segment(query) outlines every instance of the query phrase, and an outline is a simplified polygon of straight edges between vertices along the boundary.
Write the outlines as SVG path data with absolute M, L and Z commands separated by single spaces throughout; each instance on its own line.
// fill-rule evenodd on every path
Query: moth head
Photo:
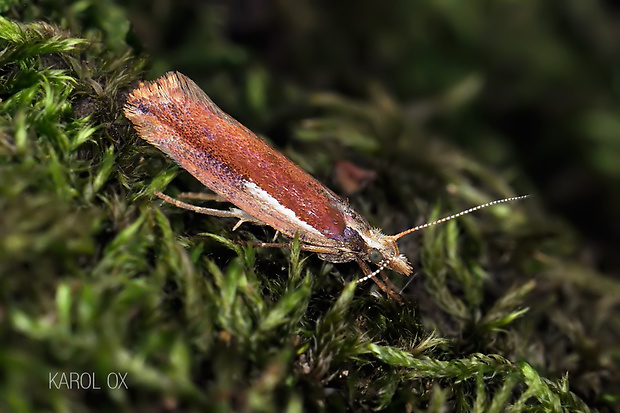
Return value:
M 374 228 L 361 236 L 366 243 L 367 249 L 365 259 L 378 267 L 376 274 L 383 269 L 390 269 L 404 275 L 409 275 L 412 271 L 411 266 L 406 257 L 400 253 L 396 240 L 393 236 L 386 236 L 379 230 Z

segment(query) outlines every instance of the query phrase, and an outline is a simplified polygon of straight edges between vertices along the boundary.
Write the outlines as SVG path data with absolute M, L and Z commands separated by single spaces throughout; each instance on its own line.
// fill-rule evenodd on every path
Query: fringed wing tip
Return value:
M 172 71 L 153 81 L 141 82 L 138 87 L 130 93 L 124 106 L 125 115 L 132 120 L 132 116 L 137 116 L 147 114 L 150 105 L 173 101 L 176 102 L 192 101 L 195 103 L 204 105 L 213 113 L 220 116 L 225 116 L 221 110 L 215 105 L 199 86 L 186 76 L 176 71 Z
M 183 75 L 178 72 L 169 72 L 158 79 L 151 81 L 140 82 L 139 86 L 130 93 L 127 102 L 128 104 L 132 104 L 135 100 L 142 99 L 151 99 L 165 94 L 169 94 L 171 90 L 179 89 L 183 89 L 183 85 L 189 80 Z

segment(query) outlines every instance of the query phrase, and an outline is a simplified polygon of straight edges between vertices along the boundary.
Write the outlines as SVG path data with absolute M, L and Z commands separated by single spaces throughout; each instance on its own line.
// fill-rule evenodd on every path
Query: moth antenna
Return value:
M 462 216 L 493 205 L 524 199 L 532 196 L 528 194 L 520 196 L 506 198 L 493 201 L 473 207 L 455 214 L 421 225 L 415 227 L 389 237 L 393 239 L 394 241 L 405 235 L 409 234 L 418 230 L 427 228 Z
M 357 283 L 360 284 L 368 280 L 373 278 L 383 270 L 386 268 L 389 263 L 390 263 L 391 259 L 389 259 L 382 262 L 381 263 L 378 269 L 367 275 L 357 280 Z

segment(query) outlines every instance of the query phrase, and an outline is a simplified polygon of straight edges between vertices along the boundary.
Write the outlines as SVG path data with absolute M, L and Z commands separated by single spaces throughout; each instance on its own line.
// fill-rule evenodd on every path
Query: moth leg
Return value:
M 382 279 L 380 281 L 376 276 L 370 277 L 379 287 L 382 291 L 386 293 L 389 297 L 401 304 L 403 304 L 402 298 L 396 287 L 389 279 L 384 273 L 383 269 L 379 273 Z M 369 276 L 373 272 L 365 262 L 359 259 L 357 259 L 358 264 L 366 276 Z
M 180 198 L 198 200 L 208 201 L 223 202 L 229 202 L 225 198 L 217 194 L 204 193 L 194 192 L 185 192 L 178 194 L 179 199 Z
M 271 243 L 252 241 L 242 241 L 246 244 L 252 245 L 257 247 L 270 248 L 281 248 L 290 247 L 292 243 Z
M 300 244 L 300 249 L 301 249 L 305 251 L 314 252 L 320 254 L 333 253 L 333 247 L 326 247 L 314 245 L 304 244 Z
M 256 219 L 250 215 L 239 209 L 235 208 L 231 208 L 230 212 L 238 212 L 241 216 L 241 214 L 245 214 L 245 217 L 238 217 L 239 221 L 236 223 L 232 229 L 232 231 L 235 231 L 242 224 L 246 222 L 252 223 L 258 225 L 268 225 L 263 222 Z
M 400 288 L 399 294 L 402 295 L 402 293 L 414 279 L 417 276 L 418 272 L 417 270 L 415 273 L 410 276 L 409 275 L 409 279 L 401 289 Z
M 163 200 L 180 208 L 207 215 L 228 218 L 236 218 L 240 221 L 235 225 L 234 229 L 238 228 L 238 226 L 244 222 L 249 222 L 264 226 L 266 224 L 258 220 L 244 211 L 234 208 L 232 208 L 228 211 L 217 209 L 201 207 L 190 204 L 171 197 L 158 191 L 154 191 L 154 194 Z
M 403 304 L 402 295 L 402 289 L 400 289 L 395 285 L 391 282 L 385 273 L 385 271 L 381 270 L 383 271 L 378 272 L 386 286 L 390 289 L 390 293 L 387 293 L 391 296 L 390 297 L 395 299 L 399 303 Z
M 292 246 L 292 242 L 284 243 L 274 243 L 247 241 L 246 242 L 258 247 L 272 248 L 283 248 Z M 300 244 L 300 249 L 306 251 L 318 253 L 324 253 L 333 252 L 333 248 L 304 244 Z

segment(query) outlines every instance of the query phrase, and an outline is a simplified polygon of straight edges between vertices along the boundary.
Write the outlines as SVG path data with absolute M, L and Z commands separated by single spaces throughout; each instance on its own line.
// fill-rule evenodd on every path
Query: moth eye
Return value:
M 371 249 L 369 253 L 369 257 L 370 261 L 374 264 L 379 264 L 382 260 L 383 262 L 384 258 L 380 251 L 376 249 Z

